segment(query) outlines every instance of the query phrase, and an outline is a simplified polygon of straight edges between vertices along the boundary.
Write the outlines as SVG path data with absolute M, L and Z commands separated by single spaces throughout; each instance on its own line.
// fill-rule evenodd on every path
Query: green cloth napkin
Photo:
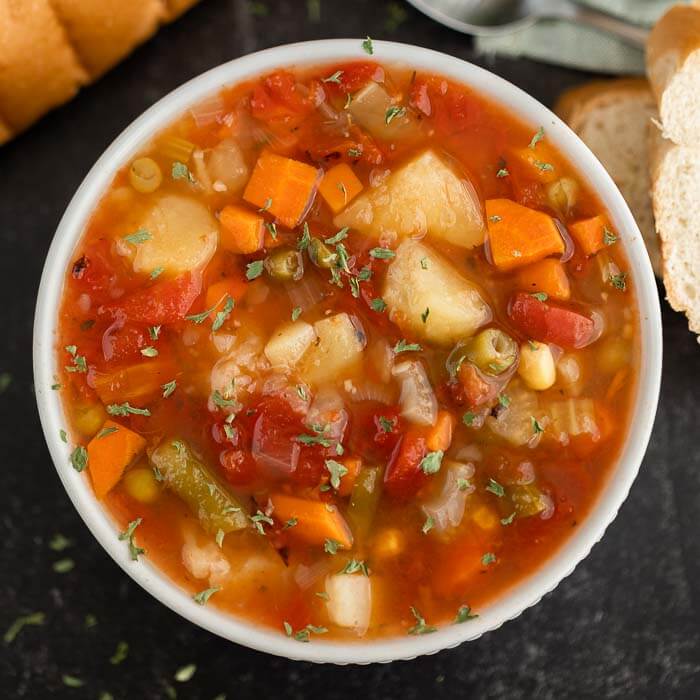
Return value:
M 478 51 L 487 54 L 499 54 L 517 57 L 521 56 L 589 71 L 617 74 L 644 74 L 644 53 L 614 37 L 594 29 L 567 21 L 544 21 L 513 34 L 495 37 L 478 37 L 475 44 Z M 680 3 L 670 0 L 578 0 L 579 4 L 591 6 L 641 25 L 651 26 L 671 5 Z

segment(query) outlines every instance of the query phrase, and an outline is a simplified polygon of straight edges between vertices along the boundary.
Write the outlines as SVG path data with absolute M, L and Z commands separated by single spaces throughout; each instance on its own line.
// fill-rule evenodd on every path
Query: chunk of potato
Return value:
M 275 329 L 264 349 L 264 353 L 273 368 L 286 367 L 290 368 L 295 366 L 307 350 L 316 337 L 314 329 L 310 324 L 300 320 L 293 322 L 288 322 Z
M 444 259 L 429 247 L 415 240 L 406 240 L 397 248 L 395 260 L 388 267 L 383 293 L 391 318 L 403 330 L 428 342 L 443 346 L 448 346 L 472 334 L 491 319 L 491 310 L 474 284 L 465 278 Z
M 228 193 L 235 194 L 243 190 L 249 176 L 249 170 L 239 146 L 233 139 L 224 139 L 207 154 L 207 170 L 212 182 L 220 182 L 226 186 Z
M 330 381 L 336 381 L 348 375 L 358 366 L 362 351 L 367 343 L 364 334 L 353 323 L 347 313 L 340 313 L 318 321 L 313 325 L 317 338 L 302 359 L 300 369 L 300 374 L 309 384 L 318 385 Z
M 218 239 L 218 224 L 204 205 L 189 197 L 177 195 L 165 195 L 160 197 L 144 217 L 139 227 L 150 234 L 150 238 L 135 245 L 135 255 L 133 261 L 134 271 L 138 273 L 149 273 L 158 268 L 163 268 L 164 272 L 174 274 L 202 268 L 208 263 L 216 250 Z
M 395 103 L 384 87 L 373 81 L 371 81 L 355 94 L 348 109 L 354 121 L 367 130 L 372 136 L 385 140 L 392 140 L 409 137 L 418 132 L 418 126 L 416 120 L 406 109 Z
M 476 247 L 484 243 L 485 227 L 481 206 L 476 193 L 470 183 L 461 178 L 433 150 L 427 150 L 397 170 L 387 179 L 386 183 L 359 196 L 333 220 L 338 228 L 348 226 L 376 238 L 386 234 L 402 237 L 419 237 L 426 234 L 466 248 Z

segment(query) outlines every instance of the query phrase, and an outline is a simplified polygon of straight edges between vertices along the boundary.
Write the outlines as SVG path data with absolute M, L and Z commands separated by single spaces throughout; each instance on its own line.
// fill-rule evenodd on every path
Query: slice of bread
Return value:
M 648 39 L 646 57 L 647 73 L 658 104 L 665 135 L 677 144 L 692 146 L 700 145 L 700 6 L 678 5 L 671 8 L 655 25 Z
M 555 106 L 555 111 L 581 138 L 598 158 L 616 183 L 628 204 L 643 235 L 655 273 L 660 275 L 660 257 L 658 241 L 655 229 L 649 192 L 650 184 L 646 145 L 648 129 L 652 119 L 657 117 L 655 101 L 647 82 L 642 79 L 620 79 L 591 82 L 569 90 L 562 94 Z
M 686 314 L 691 331 L 700 334 L 700 220 L 698 216 L 698 204 L 700 200 L 700 149 L 679 145 L 665 138 L 656 126 L 651 126 L 648 140 L 651 172 L 653 209 L 658 232 L 662 242 L 663 262 L 663 276 L 668 300 L 673 308 Z

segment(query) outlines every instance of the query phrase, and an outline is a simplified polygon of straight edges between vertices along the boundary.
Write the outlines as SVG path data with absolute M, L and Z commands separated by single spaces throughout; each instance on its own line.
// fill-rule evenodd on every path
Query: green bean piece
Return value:
M 353 488 L 346 515 L 356 540 L 364 539 L 368 534 L 378 506 L 382 488 L 382 469 L 378 467 L 363 467 L 360 472 Z
M 533 484 L 525 484 L 523 485 L 516 485 L 509 488 L 508 493 L 512 501 L 514 509 L 519 517 L 528 517 L 536 515 L 545 509 L 545 503 L 539 488 Z
M 300 251 L 285 246 L 277 249 L 270 254 L 264 261 L 264 266 L 268 274 L 274 279 L 281 281 L 297 281 L 304 275 L 303 259 Z
M 165 439 L 150 455 L 151 464 L 162 474 L 165 485 L 181 498 L 198 518 L 203 528 L 212 535 L 220 530 L 226 533 L 247 528 L 247 513 L 242 504 L 223 487 L 204 464 L 196 459 L 185 442 L 178 439 Z
M 308 249 L 309 256 L 313 264 L 319 268 L 328 269 L 332 267 L 337 257 L 319 238 L 312 238 L 309 244 Z
M 490 329 L 482 331 L 469 341 L 466 347 L 466 358 L 474 364 L 484 373 L 493 376 L 499 375 L 511 368 L 517 359 L 518 351 L 517 343 L 506 333 L 498 329 Z

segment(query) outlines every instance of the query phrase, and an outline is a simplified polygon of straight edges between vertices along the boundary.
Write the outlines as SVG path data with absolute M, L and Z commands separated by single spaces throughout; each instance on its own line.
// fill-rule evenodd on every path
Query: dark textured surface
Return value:
M 166 698 L 166 684 L 177 685 L 178 697 L 210 699 L 225 691 L 228 698 L 464 698 L 698 697 L 700 677 L 700 469 L 698 395 L 700 384 L 700 349 L 681 318 L 664 305 L 666 363 L 660 408 L 649 451 L 631 494 L 602 543 L 555 592 L 513 622 L 475 642 L 430 657 L 389 665 L 340 669 L 288 662 L 240 648 L 199 630 L 158 604 L 122 573 L 93 540 L 64 493 L 44 446 L 31 389 L 31 329 L 34 301 L 44 257 L 59 217 L 89 167 L 121 130 L 154 101 L 184 81 L 221 62 L 258 49 L 296 40 L 371 34 L 435 48 L 484 64 L 472 55 L 467 38 L 435 25 L 406 5 L 405 19 L 394 31 L 386 24 L 393 4 L 378 0 L 321 0 L 321 23 L 309 22 L 303 0 L 280 0 L 249 4 L 232 0 L 207 0 L 67 106 L 51 114 L 33 130 L 0 151 L 0 280 L 4 337 L 0 350 L 0 372 L 11 372 L 13 383 L 0 397 L 0 628 L 4 631 L 19 614 L 41 610 L 47 614 L 44 627 L 27 627 L 9 647 L 0 646 L 0 698 L 96 698 L 107 689 L 117 698 Z M 587 78 L 583 74 L 524 61 L 498 60 L 486 65 L 549 105 L 563 87 Z M 74 539 L 75 570 L 63 575 L 52 572 L 52 562 L 59 558 L 47 545 L 57 531 Z M 197 671 L 191 682 L 179 684 L 171 680 L 177 667 L 197 663 Z M 120 639 L 130 642 L 129 658 L 117 667 L 108 662 Z M 84 688 L 68 689 L 60 679 L 65 672 L 85 680 Z M 252 16 L 250 5 L 268 7 L 267 17 Z M 89 612 L 99 623 L 86 631 L 83 620 Z

